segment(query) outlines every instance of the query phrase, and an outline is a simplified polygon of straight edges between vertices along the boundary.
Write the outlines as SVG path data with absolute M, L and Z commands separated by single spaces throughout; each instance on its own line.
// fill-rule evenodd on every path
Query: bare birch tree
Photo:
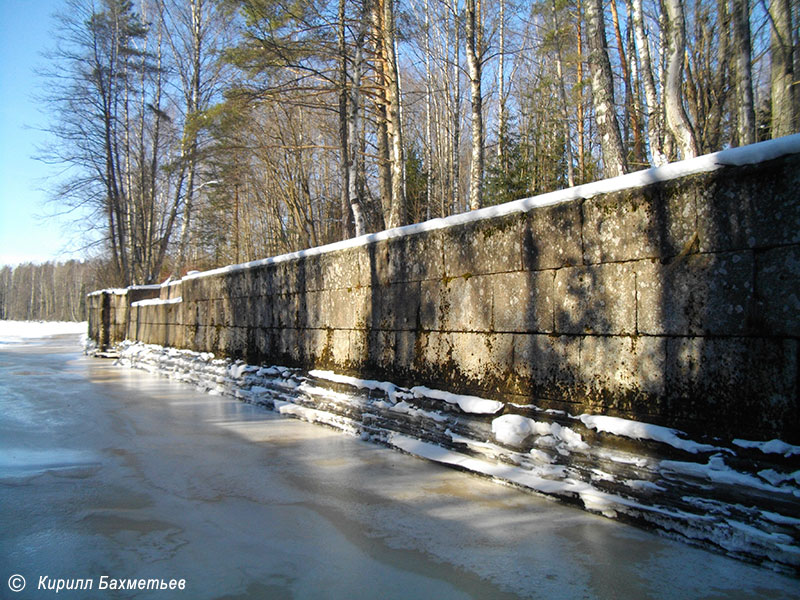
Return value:
M 586 0 L 585 7 L 587 20 L 590 55 L 589 59 L 592 79 L 592 90 L 596 119 L 602 152 L 605 175 L 611 177 L 626 173 L 628 169 L 615 107 L 613 78 L 607 48 L 603 8 L 601 0 Z

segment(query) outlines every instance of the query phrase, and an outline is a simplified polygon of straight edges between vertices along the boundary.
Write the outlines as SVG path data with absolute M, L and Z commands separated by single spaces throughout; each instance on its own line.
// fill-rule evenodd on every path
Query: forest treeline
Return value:
M 45 75 L 51 144 L 40 155 L 67 173 L 52 192 L 58 210 L 76 208 L 111 266 L 105 286 L 151 283 L 186 272 L 288 252 L 386 228 L 456 213 L 798 131 L 800 112 L 800 3 L 789 0 L 70 0 L 59 16 Z
M 15 266 L 0 266 L 0 320 L 8 320 L 81 321 L 86 320 L 86 294 L 103 286 L 102 281 L 108 278 L 107 266 L 100 261 L 83 261 L 71 260 L 66 262 L 49 262 L 42 264 L 25 263 Z

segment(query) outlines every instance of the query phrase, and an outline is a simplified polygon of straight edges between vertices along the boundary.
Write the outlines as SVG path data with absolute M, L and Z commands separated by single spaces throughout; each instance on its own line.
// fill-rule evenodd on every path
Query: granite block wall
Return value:
M 754 165 L 731 167 L 620 191 L 320 253 L 306 253 L 249 266 L 191 276 L 161 289 L 158 299 L 110 292 L 90 297 L 90 336 L 109 345 L 123 338 L 222 354 L 251 362 L 326 369 L 360 377 L 426 385 L 518 404 L 582 413 L 606 414 L 676 427 L 690 433 L 800 442 L 799 361 L 800 315 L 800 155 L 795 154 Z

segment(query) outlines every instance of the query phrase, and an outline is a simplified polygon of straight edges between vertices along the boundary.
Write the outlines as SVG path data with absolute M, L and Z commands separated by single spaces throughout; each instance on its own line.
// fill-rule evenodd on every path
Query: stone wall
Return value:
M 464 222 L 444 228 L 416 228 L 406 235 L 328 251 L 304 253 L 184 278 L 181 282 L 162 288 L 158 299 L 106 292 L 90 298 L 90 336 L 109 345 L 124 338 L 242 358 L 249 362 L 324 369 L 406 385 L 421 384 L 539 408 L 610 415 L 676 427 L 693 434 L 800 442 L 798 379 L 800 318 L 800 155 L 793 154 L 758 164 L 730 167 L 492 218 Z

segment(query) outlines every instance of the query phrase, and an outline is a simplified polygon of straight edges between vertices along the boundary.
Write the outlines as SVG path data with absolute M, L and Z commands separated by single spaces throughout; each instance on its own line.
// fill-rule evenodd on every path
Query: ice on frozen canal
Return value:
M 0 586 L 15 572 L 27 578 L 26 598 L 53 598 L 54 592 L 35 589 L 39 576 L 95 578 L 93 592 L 61 592 L 69 597 L 307 598 L 797 598 L 797 580 L 710 553 L 506 487 L 228 398 L 203 394 L 191 387 L 79 355 L 77 334 L 68 353 L 61 337 L 33 346 L 0 346 L 0 558 Z M 95 588 L 101 577 L 185 579 L 187 591 L 110 594 Z

